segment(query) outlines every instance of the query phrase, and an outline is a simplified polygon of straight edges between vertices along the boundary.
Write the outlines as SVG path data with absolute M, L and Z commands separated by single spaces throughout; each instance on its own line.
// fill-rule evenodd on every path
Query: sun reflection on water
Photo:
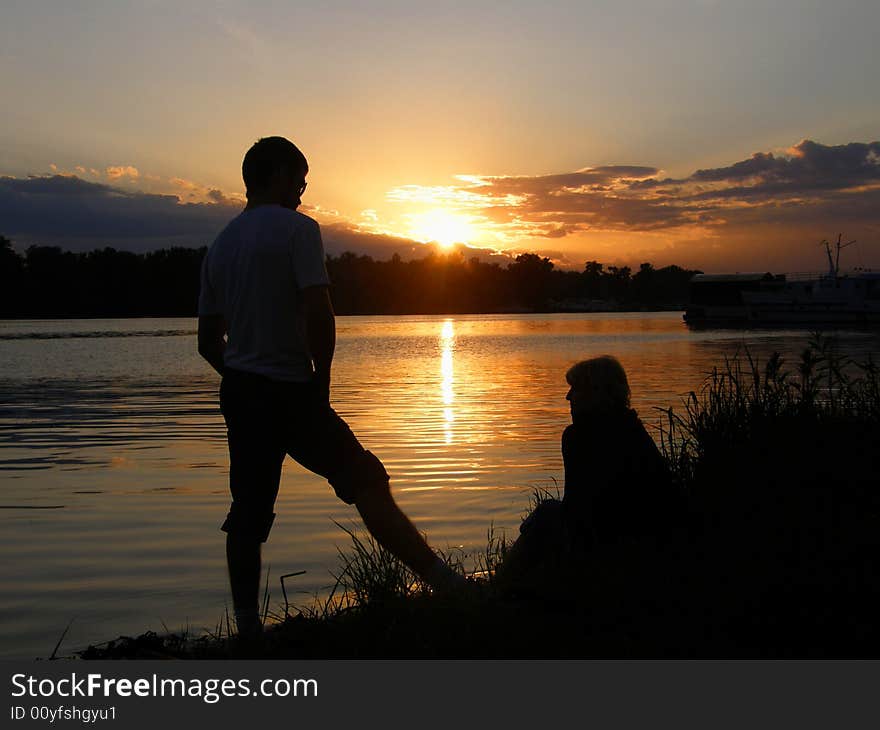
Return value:
M 454 324 L 452 319 L 446 319 L 442 325 L 439 341 L 439 345 L 441 353 L 441 362 L 440 366 L 441 376 L 441 394 L 444 407 L 443 411 L 445 444 L 449 445 L 453 443 L 454 434 L 453 425 L 455 418 L 453 406 L 455 398 L 454 387 L 454 377 L 453 354 L 455 341 Z

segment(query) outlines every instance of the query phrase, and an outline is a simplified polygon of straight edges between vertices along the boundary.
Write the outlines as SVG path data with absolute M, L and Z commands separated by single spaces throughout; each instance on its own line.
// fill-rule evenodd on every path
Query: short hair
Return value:
M 622 365 L 614 356 L 604 355 L 575 363 L 567 372 L 565 377 L 569 385 L 576 389 L 589 390 L 596 402 L 614 408 L 628 408 L 630 404 L 630 390 L 626 374 Z
M 284 137 L 276 136 L 262 138 L 252 145 L 245 155 L 242 164 L 242 174 L 245 185 L 248 192 L 265 189 L 269 186 L 274 176 L 280 171 L 285 169 L 291 172 L 296 172 L 301 170 L 308 171 L 308 163 L 302 152 L 291 142 Z

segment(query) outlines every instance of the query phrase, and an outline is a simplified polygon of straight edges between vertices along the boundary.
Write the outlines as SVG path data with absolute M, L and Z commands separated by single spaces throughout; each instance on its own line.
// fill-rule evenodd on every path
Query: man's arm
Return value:
M 329 403 L 330 374 L 336 339 L 335 318 L 328 287 L 324 286 L 312 286 L 301 290 L 301 300 L 303 305 L 306 339 L 310 354 L 314 364 L 316 384 Z
M 226 324 L 221 314 L 199 316 L 198 325 L 198 353 L 222 376 L 224 372 L 224 361 L 223 357 L 226 344 L 224 337 L 226 333 Z

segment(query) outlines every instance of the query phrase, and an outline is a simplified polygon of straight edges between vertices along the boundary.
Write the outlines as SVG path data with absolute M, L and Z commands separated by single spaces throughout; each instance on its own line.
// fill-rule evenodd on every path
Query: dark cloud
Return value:
M 704 170 L 697 170 L 690 178 L 696 181 L 710 181 L 733 180 L 776 173 L 786 162 L 783 158 L 777 158 L 771 153 L 757 152 L 750 159 L 738 162 L 728 167 Z
M 880 180 L 880 142 L 864 143 L 852 143 L 836 146 L 826 146 L 807 139 L 792 147 L 787 156 L 775 156 L 771 153 L 756 153 L 749 159 L 727 167 L 708 170 L 699 170 L 690 177 L 691 181 L 738 181 L 749 178 L 757 178 L 757 183 L 776 184 L 786 183 L 796 189 L 813 189 L 817 186 L 822 189 L 848 187 L 872 180 Z
M 242 209 L 242 202 L 214 188 L 208 191 L 208 203 L 182 203 L 178 196 L 126 191 L 104 184 L 86 181 L 74 176 L 56 175 L 24 178 L 0 177 L 0 233 L 12 239 L 19 247 L 32 244 L 57 245 L 69 250 L 80 251 L 106 246 L 139 252 L 172 246 L 198 247 L 210 244 L 216 235 Z M 345 251 L 353 251 L 386 260 L 396 253 L 406 259 L 423 256 L 432 249 L 412 240 L 362 232 L 342 223 L 321 226 L 327 253 L 337 255 Z M 491 257 L 495 252 L 479 249 L 466 249 L 468 255 Z
M 218 189 L 210 189 L 207 194 L 207 196 L 213 203 L 221 205 L 241 207 L 242 201 L 228 196 Z
M 424 253 L 424 245 L 409 239 L 358 231 L 343 223 L 321 225 L 322 237 L 326 254 L 337 255 L 347 251 L 351 251 L 381 260 L 389 258 L 396 253 L 405 260 Z
M 110 242 L 131 250 L 146 250 L 163 246 L 171 239 L 178 245 L 205 245 L 223 228 L 234 208 L 224 202 L 182 204 L 176 196 L 124 191 L 107 185 L 85 181 L 76 177 L 55 175 L 50 177 L 0 178 L 0 226 L 4 235 L 25 241 L 55 243 L 74 250 L 89 249 L 97 242 L 107 246 Z
M 575 232 L 582 228 L 576 224 L 562 224 L 560 225 L 551 225 L 540 231 L 539 236 L 547 238 L 562 238 Z
M 344 223 L 322 225 L 321 229 L 325 252 L 336 257 L 345 252 L 353 252 L 363 255 L 367 255 L 377 260 L 386 260 L 396 254 L 405 260 L 424 257 L 430 253 L 448 253 L 435 244 L 425 244 L 405 238 L 366 232 L 353 229 Z M 489 249 L 460 245 L 455 248 L 466 258 L 476 257 L 480 260 L 505 264 L 512 260 L 511 256 Z
M 105 184 L 85 181 L 75 176 L 55 175 L 51 176 L 31 176 L 26 178 L 0 177 L 0 190 L 24 196 L 98 196 L 117 193 L 113 188 Z
M 586 169 L 571 173 L 539 176 L 515 176 L 481 177 L 477 178 L 487 187 L 477 189 L 477 192 L 501 198 L 508 195 L 521 196 L 549 196 L 569 190 L 608 190 L 610 184 L 647 178 L 657 174 L 658 170 L 652 167 L 634 166 L 605 166 Z
M 558 238 L 591 229 L 636 232 L 669 230 L 691 225 L 724 227 L 739 219 L 748 219 L 756 208 L 766 220 L 771 220 L 783 202 L 801 211 L 808 207 L 816 218 L 830 207 L 844 204 L 860 219 L 880 218 L 873 186 L 880 186 L 880 142 L 827 146 L 806 139 L 782 154 L 760 152 L 726 167 L 699 170 L 683 179 L 659 178 L 657 168 L 642 166 L 606 166 L 571 173 L 531 177 L 470 177 L 464 189 L 486 202 L 477 212 L 493 223 L 503 224 L 525 236 Z

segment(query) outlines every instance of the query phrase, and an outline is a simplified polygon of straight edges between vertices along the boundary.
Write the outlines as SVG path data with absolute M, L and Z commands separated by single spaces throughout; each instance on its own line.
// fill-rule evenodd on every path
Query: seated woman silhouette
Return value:
M 623 539 L 656 536 L 668 528 L 674 501 L 668 468 L 655 443 L 630 405 L 630 390 L 624 369 L 616 358 L 606 355 L 578 362 L 567 371 L 566 379 L 570 387 L 566 398 L 570 403 L 572 422 L 563 432 L 562 447 L 565 476 L 563 500 L 543 500 L 522 524 L 519 537 L 508 553 L 503 570 L 510 575 L 538 568 L 543 569 L 584 555 L 595 547 Z

